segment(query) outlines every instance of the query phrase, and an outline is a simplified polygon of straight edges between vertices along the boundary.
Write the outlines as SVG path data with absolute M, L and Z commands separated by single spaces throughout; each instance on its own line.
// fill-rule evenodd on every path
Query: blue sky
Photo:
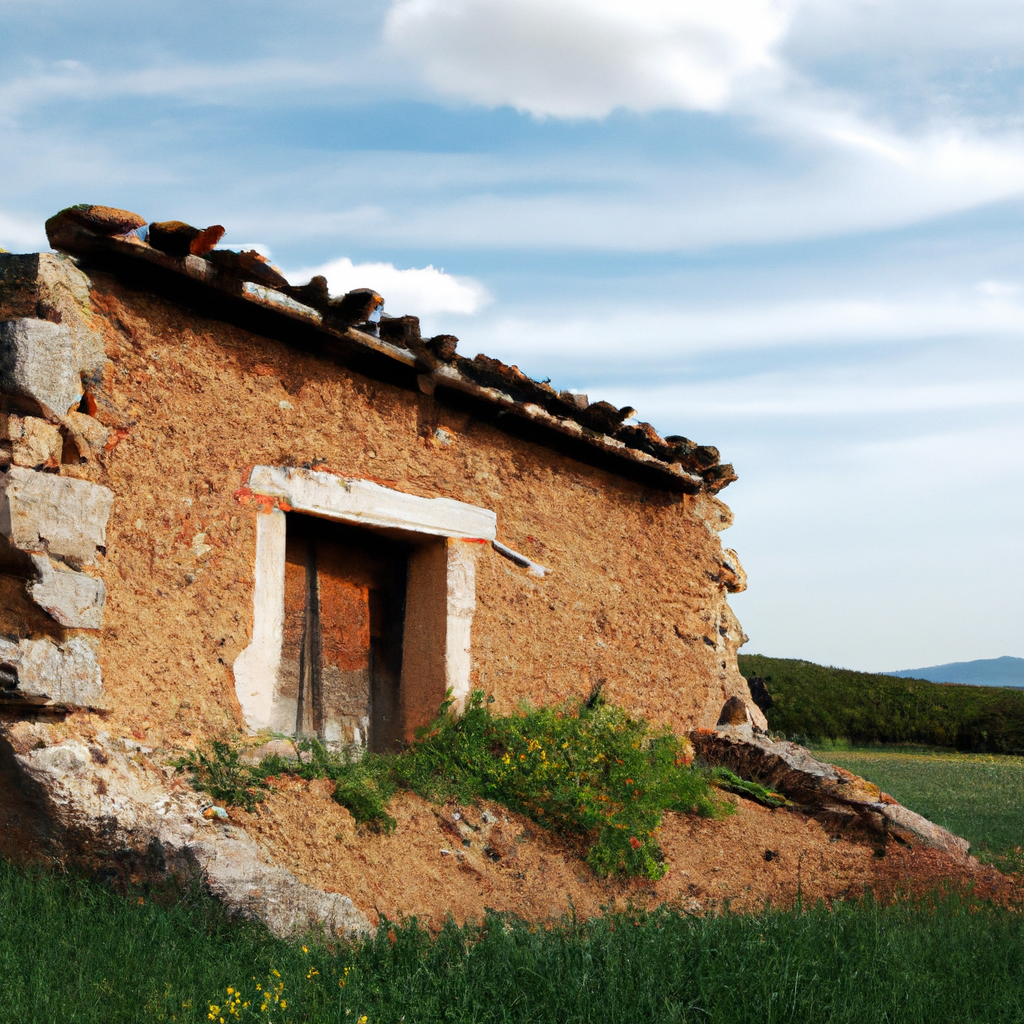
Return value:
M 756 651 L 882 671 L 1024 652 L 1024 232 L 1024 21 L 1020 4 L 993 0 L 396 0 L 140 4 L 108 0 L 0 0 L 0 246 L 21 251 L 45 247 L 42 220 L 71 202 L 111 203 L 156 219 L 226 224 L 229 244 L 261 245 L 292 278 L 324 268 L 336 289 L 367 283 L 384 292 L 389 313 L 418 312 L 427 330 L 458 333 L 464 353 L 484 351 L 564 386 L 634 407 L 661 430 L 717 445 L 741 476 L 723 495 L 738 517 L 724 541 L 739 550 L 751 587 L 732 601 Z

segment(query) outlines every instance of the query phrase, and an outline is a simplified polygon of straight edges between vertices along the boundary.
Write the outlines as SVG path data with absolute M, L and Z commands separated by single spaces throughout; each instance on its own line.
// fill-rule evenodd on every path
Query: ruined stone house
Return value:
M 260 918 L 282 936 L 315 924 L 343 934 L 365 932 L 386 884 L 398 913 L 422 911 L 426 903 L 551 912 L 544 853 L 533 876 L 514 870 L 516 844 L 480 836 L 437 807 L 388 840 L 420 850 L 426 889 L 403 892 L 399 872 L 362 870 L 380 855 L 361 850 L 328 796 L 300 788 L 291 822 L 208 820 L 206 804 L 167 764 L 176 753 L 224 734 L 312 735 L 337 748 L 387 750 L 411 740 L 449 695 L 458 706 L 476 688 L 494 697 L 499 711 L 584 697 L 599 686 L 612 702 L 691 737 L 700 757 L 777 788 L 791 801 L 778 815 L 797 814 L 796 892 L 808 841 L 831 851 L 840 831 L 852 829 L 851 863 L 875 862 L 876 844 L 892 834 L 939 872 L 976 870 L 966 843 L 792 743 L 771 741 L 735 660 L 744 636 L 725 598 L 746 585 L 740 561 L 718 541 L 732 514 L 716 495 L 736 476 L 714 448 L 659 434 L 630 410 L 551 387 L 487 356 L 464 357 L 450 335 L 422 339 L 415 316 L 381 316 L 383 298 L 369 287 L 331 298 L 322 277 L 295 287 L 256 253 L 216 249 L 224 229 L 160 223 L 106 207 L 74 207 L 46 222 L 53 253 L 0 256 L 0 855 L 77 865 L 106 878 L 196 877 L 235 912 Z M 729 855 L 764 871 L 764 836 L 793 832 L 792 821 L 737 815 L 754 829 Z M 690 907 L 700 889 L 683 870 L 677 888 L 624 894 Z M 724 841 L 714 832 L 684 848 L 720 868 Z M 723 892 L 721 876 L 709 874 L 707 907 L 750 891 Z M 836 893 L 869 875 L 822 872 Z M 463 837 L 455 855 L 435 843 L 447 834 Z M 602 888 L 588 896 L 594 913 L 609 897 Z
M 730 695 L 752 704 L 734 655 L 744 636 L 725 599 L 746 584 L 737 556 L 718 542 L 732 515 L 716 494 L 736 476 L 714 448 L 660 435 L 632 412 L 539 382 L 493 358 L 460 355 L 454 337 L 421 338 L 416 317 L 380 315 L 383 299 L 369 288 L 332 299 L 322 278 L 294 287 L 256 253 L 214 249 L 222 229 L 196 230 L 178 222 L 150 225 L 125 211 L 83 206 L 62 212 L 46 224 L 54 254 L 0 255 L 0 390 L 2 397 L 0 700 L 9 712 L 101 710 L 108 727 L 159 745 L 188 743 L 220 730 L 270 730 L 381 750 L 411 739 L 450 692 L 457 703 L 479 687 L 506 709 L 521 701 L 554 703 L 601 686 L 609 699 L 678 731 L 712 725 Z

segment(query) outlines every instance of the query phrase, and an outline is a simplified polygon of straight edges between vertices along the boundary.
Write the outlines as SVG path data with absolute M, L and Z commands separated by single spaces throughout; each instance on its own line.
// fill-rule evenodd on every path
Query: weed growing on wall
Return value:
M 208 793 L 219 803 L 242 807 L 251 812 L 264 797 L 268 788 L 266 781 L 267 773 L 243 760 L 241 750 L 233 743 L 221 739 L 212 741 L 208 750 L 194 750 L 170 763 L 179 770 L 187 772 L 194 787 Z
M 218 798 L 252 808 L 264 796 L 267 776 L 291 773 L 306 778 L 329 778 L 335 782 L 335 799 L 366 827 L 387 832 L 395 826 L 386 806 L 398 789 L 407 789 L 433 801 L 492 799 L 555 831 L 584 838 L 590 846 L 586 859 L 596 873 L 637 875 L 657 879 L 667 870 L 656 836 L 666 809 L 709 816 L 728 812 L 732 807 L 716 798 L 710 773 L 693 767 L 690 745 L 665 729 L 659 730 L 594 696 L 585 702 L 535 709 L 525 707 L 511 715 L 493 715 L 482 691 L 473 693 L 463 713 L 456 714 L 448 701 L 435 719 L 404 752 L 382 755 L 368 753 L 359 758 L 329 750 L 315 740 L 303 739 L 297 745 L 298 760 L 272 755 L 246 772 L 238 768 L 238 757 L 225 754 L 223 740 L 208 754 L 194 754 L 178 763 L 192 775 L 193 783 Z M 243 799 L 228 797 L 229 790 Z

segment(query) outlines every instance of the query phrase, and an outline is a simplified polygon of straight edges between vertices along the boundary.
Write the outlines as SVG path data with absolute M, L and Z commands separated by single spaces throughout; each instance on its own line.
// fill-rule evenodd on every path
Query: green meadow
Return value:
M 413 923 L 380 928 L 375 938 L 352 944 L 276 940 L 255 924 L 227 922 L 210 899 L 192 894 L 163 904 L 151 894 L 119 895 L 79 878 L 28 872 L 0 863 L 0 1022 L 15 1024 L 272 1021 L 353 1024 L 528 1024 L 598 1024 L 695 1022 L 721 1024 L 871 1024 L 878 1021 L 905 1024 L 998 1024 L 1024 1021 L 1024 914 L 952 896 L 883 906 L 868 900 L 827 909 L 817 906 L 750 916 L 688 917 L 673 913 L 621 915 L 544 929 L 494 914 L 474 927 L 449 927 L 433 938 Z
M 483 921 L 430 935 L 413 921 L 382 923 L 375 936 L 351 943 L 275 939 L 256 923 L 227 921 L 220 906 L 199 891 L 137 891 L 120 894 L 83 878 L 0 864 L 0 1024 L 118 1024 L 132 1022 L 337 1022 L 347 1024 L 595 1024 L 700 1022 L 704 1024 L 945 1024 L 1024 1022 L 1024 913 L 954 893 L 882 906 L 869 898 L 825 908 L 819 905 L 699 918 L 668 911 L 612 915 L 587 922 L 567 920 L 545 927 L 490 913 Z M 800 662 L 771 667 L 769 687 L 783 713 L 768 714 L 774 729 L 785 719 L 794 738 L 806 739 L 817 728 L 816 754 L 870 779 L 901 802 L 969 839 L 977 855 L 1006 869 L 1024 870 L 1024 757 L 907 745 L 907 737 L 940 734 L 1002 749 L 1018 747 L 1014 724 L 992 720 L 1001 699 L 923 690 L 902 680 L 859 688 L 853 674 Z M 981 729 L 979 716 L 989 715 L 994 731 Z M 897 716 L 886 724 L 885 706 Z

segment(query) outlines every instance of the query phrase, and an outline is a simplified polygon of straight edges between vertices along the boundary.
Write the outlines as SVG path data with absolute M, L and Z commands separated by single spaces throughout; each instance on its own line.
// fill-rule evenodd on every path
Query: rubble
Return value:
M 6 744 L 0 739 L 0 752 L 19 785 L 38 794 L 36 806 L 55 861 L 109 873 L 119 867 L 134 880 L 197 879 L 235 915 L 263 921 L 274 935 L 285 937 L 321 927 L 333 936 L 351 938 L 369 933 L 370 925 L 348 897 L 303 884 L 289 871 L 274 864 L 266 852 L 242 829 L 222 820 L 205 820 L 201 797 L 154 768 L 131 745 L 97 737 L 88 743 L 76 738 L 55 742 L 46 728 L 22 723 L 6 731 Z
M 818 760 L 806 749 L 792 742 L 774 740 L 751 729 L 743 717 L 742 701 L 734 696 L 726 704 L 715 730 L 698 730 L 690 735 L 696 752 L 705 764 L 725 766 L 743 778 L 753 780 L 784 795 L 804 812 L 847 822 L 854 821 L 880 837 L 894 836 L 900 842 L 916 842 L 942 851 L 958 864 L 977 867 L 968 842 L 931 822 L 881 793 L 877 786 L 845 770 Z

